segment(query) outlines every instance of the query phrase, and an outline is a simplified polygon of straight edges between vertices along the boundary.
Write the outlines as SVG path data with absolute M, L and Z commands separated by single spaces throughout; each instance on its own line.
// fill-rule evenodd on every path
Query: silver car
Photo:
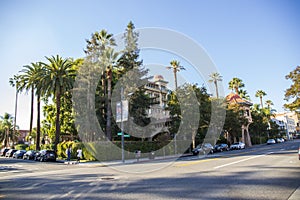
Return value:
M 235 149 L 240 150 L 241 149 L 245 149 L 245 144 L 242 142 L 235 142 L 237 143 L 233 143 L 230 147 L 230 150 L 234 150 Z

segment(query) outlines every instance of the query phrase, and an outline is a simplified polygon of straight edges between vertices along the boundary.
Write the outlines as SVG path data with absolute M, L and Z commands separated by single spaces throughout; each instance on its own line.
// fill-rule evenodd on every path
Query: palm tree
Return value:
M 12 131 L 13 125 L 13 118 L 11 114 L 5 113 L 4 116 L 0 116 L 0 117 L 2 120 L 0 124 L 3 131 L 3 135 L 2 140 L 4 144 L 5 147 L 9 147 L 12 141 L 13 143 L 16 138 L 16 133 L 15 135 Z
M 212 73 L 212 74 L 208 76 L 212 79 L 209 80 L 209 82 L 213 82 L 215 86 L 216 90 L 216 94 L 217 98 L 219 98 L 218 87 L 217 81 L 218 83 L 218 81 L 222 81 L 222 77 L 219 73 L 215 72 L 216 73 Z
M 56 126 L 55 137 L 54 150 L 57 151 L 57 144 L 59 143 L 60 135 L 60 120 L 61 102 L 61 98 L 65 92 L 73 88 L 74 78 L 76 74 L 76 70 L 73 66 L 73 62 L 69 59 L 64 59 L 58 55 L 56 56 L 46 57 L 49 63 L 41 63 L 44 70 L 44 75 L 41 79 L 42 88 L 42 92 L 48 97 L 53 96 L 56 103 L 56 115 L 55 128 Z
M 229 83 L 229 89 L 233 90 L 231 91 L 235 90 L 235 93 L 238 94 L 239 94 L 239 89 L 244 87 L 245 86 L 241 79 L 235 77 L 235 78 L 232 79 Z
M 262 108 L 263 108 L 263 104 L 262 97 L 268 95 L 262 90 L 257 90 L 255 96 L 255 97 L 259 97 L 260 99 L 260 103 Z
M 247 90 L 240 89 L 238 94 L 239 94 L 240 97 L 245 99 L 250 100 L 250 96 L 248 95 Z
M 9 80 L 9 82 L 12 87 L 16 87 L 15 102 L 15 115 L 14 119 L 13 134 L 16 134 L 16 125 L 17 115 L 18 99 L 18 94 L 20 91 L 20 76 L 18 75 L 14 75 L 12 79 L 11 77 Z
M 270 110 L 272 105 L 274 105 L 272 101 L 270 100 L 266 100 L 265 103 L 266 104 L 268 109 Z
M 167 69 L 173 69 L 175 84 L 175 92 L 177 89 L 177 72 L 181 71 L 179 70 L 184 70 L 186 69 L 182 66 L 180 66 L 180 62 L 175 60 L 172 60 L 170 63 L 171 66 L 168 66 Z
M 30 126 L 30 134 L 32 133 L 33 121 L 33 117 L 34 109 L 33 111 L 34 97 L 34 91 L 37 97 L 37 124 L 36 145 L 36 150 L 40 150 L 40 111 L 41 113 L 40 105 L 41 91 L 43 86 L 41 82 L 41 77 L 43 77 L 43 71 L 42 67 L 40 63 L 31 63 L 31 65 L 26 65 L 22 71 L 21 70 L 22 74 L 20 76 L 21 85 L 20 88 L 21 90 L 25 89 L 27 90 L 31 90 L 31 105 Z
M 115 62 L 117 61 L 118 53 L 114 52 L 115 51 L 111 48 L 107 48 L 104 52 L 104 54 L 103 61 L 106 67 L 107 86 L 107 115 L 106 130 L 106 134 L 108 139 L 111 140 L 111 125 L 112 111 L 111 106 L 112 80 L 113 76 L 112 69 Z

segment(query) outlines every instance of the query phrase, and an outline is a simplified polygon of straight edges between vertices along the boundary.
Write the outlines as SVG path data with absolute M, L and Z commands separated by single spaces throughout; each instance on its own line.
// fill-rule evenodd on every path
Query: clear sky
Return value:
M 44 57 L 58 54 L 64 57 L 84 58 L 85 39 L 88 39 L 93 32 L 105 29 L 109 32 L 115 34 L 123 32 L 130 20 L 134 22 L 136 28 L 157 27 L 175 30 L 191 38 L 204 48 L 215 64 L 219 72 L 223 77 L 223 85 L 225 93 L 229 93 L 228 83 L 234 76 L 242 79 L 253 103 L 259 103 L 259 99 L 255 97 L 255 92 L 260 89 L 265 91 L 267 95 L 264 100 L 270 99 L 275 103 L 274 108 L 278 111 L 283 111 L 284 97 L 284 90 L 288 88 L 291 82 L 285 80 L 285 76 L 300 64 L 300 39 L 299 35 L 300 25 L 300 0 L 212 0 L 208 1 L 198 0 L 167 0 L 161 1 L 157 0 L 99 1 L 86 0 L 82 1 L 76 0 L 62 1 L 56 0 L 48 1 L 30 0 L 26 1 L 8 0 L 1 0 L 0 5 L 0 58 L 1 62 L 0 85 L 1 96 L 0 101 L 0 116 L 6 112 L 14 114 L 15 90 L 8 83 L 9 78 L 20 71 L 24 65 L 39 61 L 45 61 Z M 30 95 L 22 94 L 19 100 L 19 108 L 17 122 L 21 129 L 29 129 L 30 101 Z M 159 61 L 148 54 L 143 63 L 158 62 L 163 66 L 169 64 L 171 57 L 166 55 L 165 60 L 161 55 Z

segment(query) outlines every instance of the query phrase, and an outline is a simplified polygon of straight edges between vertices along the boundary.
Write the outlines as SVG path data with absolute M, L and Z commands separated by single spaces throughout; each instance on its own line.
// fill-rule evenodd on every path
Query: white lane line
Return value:
M 214 169 L 218 169 L 221 168 L 235 164 L 243 162 L 249 160 L 254 159 L 256 158 L 265 156 L 273 153 L 274 152 L 269 152 L 269 153 L 261 155 L 258 155 L 247 158 L 237 161 L 233 162 L 218 166 L 214 167 Z

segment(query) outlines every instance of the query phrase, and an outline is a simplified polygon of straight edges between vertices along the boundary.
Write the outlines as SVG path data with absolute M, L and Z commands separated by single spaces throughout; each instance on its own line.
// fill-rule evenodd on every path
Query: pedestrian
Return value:
M 82 150 L 80 147 L 77 151 L 77 163 L 79 163 L 81 158 L 82 158 Z
M 66 149 L 67 161 L 70 161 L 71 155 L 71 147 L 69 147 Z

